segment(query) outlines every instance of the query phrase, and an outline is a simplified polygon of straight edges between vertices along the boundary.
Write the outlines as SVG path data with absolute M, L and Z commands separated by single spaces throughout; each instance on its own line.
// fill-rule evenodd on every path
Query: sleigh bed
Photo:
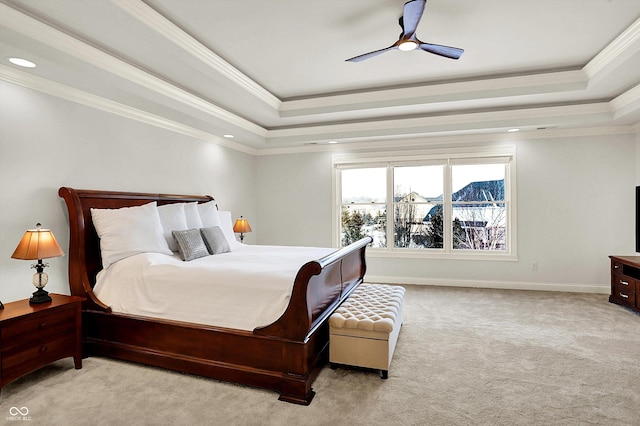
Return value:
M 92 221 L 91 209 L 114 209 L 144 205 L 155 201 L 158 206 L 174 203 L 205 203 L 213 201 L 213 197 L 81 190 L 63 187 L 58 192 L 66 203 L 70 224 L 69 259 L 69 281 L 71 294 L 87 298 L 83 306 L 83 356 L 103 356 L 126 360 L 280 392 L 279 400 L 306 405 L 310 403 L 315 393 L 312 384 L 323 365 L 327 362 L 329 341 L 328 318 L 362 281 L 365 273 L 365 248 L 372 240 L 368 237 L 301 266 L 295 276 L 290 297 L 283 314 L 274 323 L 251 330 L 245 330 L 115 312 L 95 295 L 94 289 L 97 274 L 102 270 L 100 242 Z

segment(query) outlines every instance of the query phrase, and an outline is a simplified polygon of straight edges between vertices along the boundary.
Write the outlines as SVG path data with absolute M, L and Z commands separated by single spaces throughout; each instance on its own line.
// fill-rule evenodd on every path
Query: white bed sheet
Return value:
M 177 254 L 173 256 L 154 253 L 139 254 L 120 260 L 98 274 L 94 291 L 97 297 L 115 312 L 251 331 L 256 328 L 272 324 L 283 314 L 289 302 L 295 277 L 300 267 L 308 261 L 319 259 L 336 250 L 331 248 L 244 245 L 234 244 L 232 252 L 202 258 L 187 262 L 182 261 Z

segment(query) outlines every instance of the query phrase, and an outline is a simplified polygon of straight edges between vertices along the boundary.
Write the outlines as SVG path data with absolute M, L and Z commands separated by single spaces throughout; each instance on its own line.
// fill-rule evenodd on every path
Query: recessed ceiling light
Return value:
M 511 133 L 518 132 L 521 130 L 518 128 L 513 128 L 506 130 Z
M 32 62 L 22 58 L 12 57 L 13 58 L 9 58 L 9 61 L 15 65 L 27 68 L 32 68 L 36 67 L 36 64 Z
M 330 144 L 336 144 L 339 142 L 336 140 L 331 140 L 327 142 Z
M 224 134 L 223 137 L 226 138 L 230 138 L 228 139 L 234 138 L 234 135 L 230 134 Z

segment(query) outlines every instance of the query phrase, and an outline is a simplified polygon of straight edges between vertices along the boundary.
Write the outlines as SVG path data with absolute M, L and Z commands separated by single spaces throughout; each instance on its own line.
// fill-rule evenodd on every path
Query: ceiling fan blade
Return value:
M 403 32 L 396 43 L 389 47 L 364 54 L 345 60 L 352 62 L 359 62 L 376 56 L 389 50 L 399 49 L 402 50 L 413 50 L 416 48 L 441 56 L 452 59 L 459 59 L 465 50 L 459 48 L 422 42 L 416 37 L 415 32 L 424 12 L 426 4 L 426 0 L 409 0 L 404 5 L 403 15 L 400 17 L 399 22 Z
M 419 48 L 425 51 L 438 55 L 452 59 L 459 59 L 465 50 L 459 48 L 441 45 L 425 43 L 420 43 Z
M 358 62 L 374 57 L 387 51 L 397 49 L 397 45 L 395 45 L 382 49 L 374 51 L 361 55 L 348 59 L 345 61 L 354 62 Z
M 426 0 L 412 0 L 405 3 L 403 15 L 400 21 L 400 25 L 403 27 L 404 37 L 407 38 L 411 37 L 416 31 L 418 25 L 423 14 L 426 3 Z

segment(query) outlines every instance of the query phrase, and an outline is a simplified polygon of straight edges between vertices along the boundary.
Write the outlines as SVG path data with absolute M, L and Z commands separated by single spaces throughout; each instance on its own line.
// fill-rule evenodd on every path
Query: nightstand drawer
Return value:
M 2 327 L 0 338 L 2 342 L 1 353 L 25 346 L 34 346 L 57 336 L 68 334 L 72 336 L 75 332 L 76 309 L 59 309 L 54 312 L 45 312 L 41 315 L 35 315 L 22 321 L 12 323 Z
M 0 375 L 4 381 L 9 381 L 21 376 L 42 366 L 62 358 L 74 355 L 76 339 L 75 333 L 71 332 L 68 335 L 44 341 L 37 345 L 27 346 L 13 350 L 3 351 L 2 356 L 2 366 Z

